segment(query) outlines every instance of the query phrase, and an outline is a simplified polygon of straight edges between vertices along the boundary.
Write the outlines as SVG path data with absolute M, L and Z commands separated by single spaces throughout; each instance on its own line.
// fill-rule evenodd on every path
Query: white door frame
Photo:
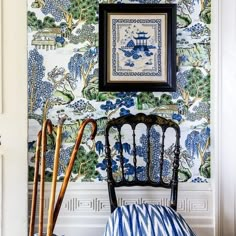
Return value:
M 211 142 L 212 164 L 213 168 L 212 169 L 212 183 L 214 195 L 214 205 L 215 227 L 215 236 L 220 236 L 221 223 L 220 214 L 220 206 L 219 201 L 221 196 L 220 191 L 220 179 L 219 175 L 220 171 L 220 163 L 219 165 L 220 157 L 220 143 L 221 125 L 220 127 L 221 121 L 221 89 L 221 78 L 220 74 L 221 68 L 217 66 L 221 64 L 221 59 L 220 55 L 221 51 L 220 44 L 221 20 L 220 13 L 220 9 L 221 1 L 217 0 L 212 3 L 212 30 L 211 47 L 212 55 L 211 60 L 212 64 L 211 77 L 211 121 L 212 128 L 211 137 Z
M 234 136 L 236 133 L 236 129 L 231 125 L 235 123 L 236 105 L 236 69 L 236 46 L 236 4 L 235 0 L 212 0 L 212 16 L 213 22 L 212 47 L 213 51 L 212 58 L 212 89 L 212 118 L 213 132 L 212 136 L 213 176 L 212 180 L 213 182 L 215 193 L 214 197 L 215 213 L 215 235 L 224 236 L 232 236 L 236 235 L 236 223 L 235 184 L 236 179 L 235 170 L 236 165 L 235 152 L 235 148 L 236 144 Z
M 0 115 L 0 134 L 1 138 L 0 153 L 2 163 L 0 171 L 2 185 L 1 198 L 1 214 L 2 218 L 0 224 L 0 235 L 5 236 L 12 236 L 16 235 L 27 236 L 27 224 L 28 220 L 27 213 L 27 182 L 28 178 L 27 143 L 27 36 L 26 31 L 27 27 L 26 20 L 27 14 L 26 1 L 12 0 L 1 0 L 2 5 L 1 18 L 2 37 L 0 41 L 2 42 L 1 63 L 2 72 L 0 75 L 2 82 L 2 90 L 0 93 L 0 103 L 2 99 L 2 112 Z

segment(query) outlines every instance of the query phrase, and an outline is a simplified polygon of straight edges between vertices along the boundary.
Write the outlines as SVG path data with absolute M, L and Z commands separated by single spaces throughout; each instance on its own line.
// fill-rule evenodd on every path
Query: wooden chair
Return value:
M 110 236 L 114 235 L 118 236 L 131 235 L 149 236 L 156 235 L 176 235 L 180 236 L 195 235 L 182 217 L 176 211 L 177 207 L 178 179 L 178 173 L 180 149 L 180 128 L 175 122 L 166 119 L 157 115 L 147 115 L 140 113 L 136 115 L 128 115 L 110 120 L 106 125 L 105 136 L 108 190 L 111 210 L 112 214 L 107 224 L 105 234 L 106 236 Z M 170 188 L 170 203 L 169 207 L 150 204 L 134 204 L 123 206 L 118 206 L 115 189 L 124 186 L 130 187 L 133 186 L 146 186 Z M 163 174 L 166 168 L 165 163 L 168 163 L 165 159 L 165 144 L 168 139 L 166 135 L 168 128 L 175 132 L 174 139 L 173 158 L 171 162 L 172 168 L 172 177 L 169 178 Z M 142 149 L 145 153 L 140 154 L 140 144 L 138 137 L 143 140 L 141 144 L 145 144 L 146 148 Z M 140 134 L 140 129 L 144 130 L 144 134 Z M 129 138 L 131 145 L 126 142 Z M 158 150 L 152 150 L 158 146 Z M 110 142 L 114 143 L 113 148 Z M 168 229 L 171 224 L 172 229 Z M 125 132 L 121 132 L 125 129 Z

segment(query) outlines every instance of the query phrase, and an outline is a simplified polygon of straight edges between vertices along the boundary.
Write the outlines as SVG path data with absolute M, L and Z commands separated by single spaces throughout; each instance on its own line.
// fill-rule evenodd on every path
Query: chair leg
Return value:
M 111 213 L 116 209 L 118 205 L 115 191 L 114 186 L 112 186 L 112 184 L 108 182 L 108 189 L 110 202 L 111 210 L 110 208 L 111 212 Z

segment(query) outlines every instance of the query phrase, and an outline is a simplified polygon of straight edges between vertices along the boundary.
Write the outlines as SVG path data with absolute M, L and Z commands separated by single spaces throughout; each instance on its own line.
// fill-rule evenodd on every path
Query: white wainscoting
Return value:
M 103 234 L 106 222 L 110 214 L 110 210 L 106 183 L 70 183 L 66 192 L 66 193 L 54 232 L 60 236 L 99 236 Z M 198 236 L 212 236 L 214 231 L 213 228 L 213 214 L 212 193 L 211 184 L 181 183 L 179 185 L 178 212 L 182 214 L 186 220 L 194 230 Z M 140 203 L 148 202 L 153 203 L 168 204 L 169 198 L 169 190 L 148 188 L 144 187 L 132 187 L 128 188 L 117 189 L 117 195 L 119 204 Z M 50 193 L 50 185 L 48 182 L 45 187 L 45 224 Z M 29 184 L 29 207 L 31 202 L 32 184 Z M 57 192 L 60 188 L 60 183 L 58 183 Z

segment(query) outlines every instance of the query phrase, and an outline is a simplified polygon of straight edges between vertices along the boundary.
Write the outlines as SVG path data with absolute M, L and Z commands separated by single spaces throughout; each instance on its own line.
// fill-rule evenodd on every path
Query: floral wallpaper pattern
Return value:
M 46 180 L 51 181 L 55 143 L 56 129 L 59 117 L 66 113 L 67 117 L 63 131 L 63 141 L 61 151 L 58 181 L 62 180 L 77 133 L 79 126 L 83 119 L 90 117 L 96 119 L 98 126 L 98 133 L 94 141 L 89 140 L 90 130 L 87 126 L 84 135 L 73 170 L 71 181 L 103 181 L 106 176 L 105 169 L 104 136 L 104 126 L 109 119 L 130 113 L 135 114 L 141 112 L 148 114 L 157 114 L 174 120 L 181 126 L 181 153 L 179 177 L 181 181 L 196 182 L 210 182 L 210 163 L 211 159 L 210 146 L 210 86 L 211 64 L 210 52 L 211 48 L 211 33 L 210 29 L 211 17 L 211 0 L 99 0 L 28 0 L 28 110 L 29 132 L 28 139 L 29 161 L 29 181 L 33 179 L 34 165 L 34 157 L 37 134 L 41 127 L 43 119 L 50 118 L 54 126 L 54 133 L 48 137 L 48 149 L 46 155 Z M 98 92 L 98 55 L 99 51 L 98 38 L 98 11 L 99 3 L 112 3 L 116 4 L 137 3 L 157 4 L 162 3 L 177 3 L 177 52 L 178 58 L 177 91 L 172 93 L 164 92 Z M 165 150 L 166 161 L 166 167 L 170 166 L 172 145 Z M 142 158 L 145 148 L 145 143 L 141 135 L 138 153 Z M 153 140 L 160 139 L 158 132 L 152 131 Z M 127 153 L 131 150 L 129 145 L 125 143 L 124 148 Z M 114 142 L 113 150 L 119 149 Z M 114 163 L 114 172 L 119 171 Z M 166 168 L 166 175 L 169 175 L 168 168 Z M 158 152 L 159 146 L 154 147 Z

